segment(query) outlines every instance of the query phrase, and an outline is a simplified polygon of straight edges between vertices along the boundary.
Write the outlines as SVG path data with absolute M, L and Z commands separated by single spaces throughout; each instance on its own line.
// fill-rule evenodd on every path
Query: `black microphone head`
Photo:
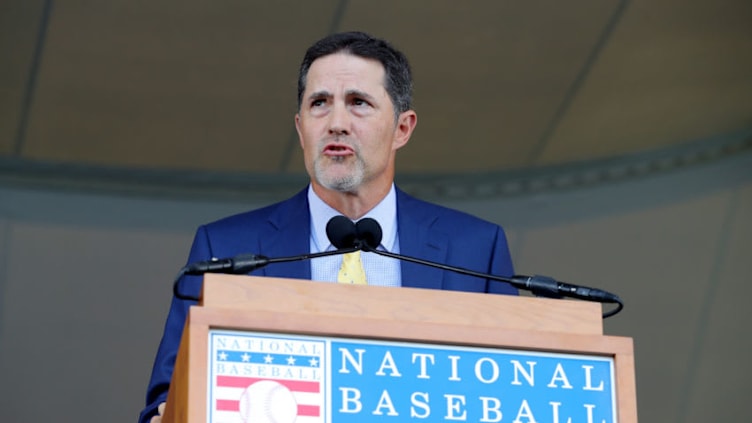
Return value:
M 347 217 L 341 215 L 331 218 L 327 224 L 326 229 L 327 236 L 332 244 L 338 249 L 345 248 L 351 248 L 356 246 L 357 233 L 355 224 Z
M 358 240 L 361 244 L 360 247 L 367 251 L 377 249 L 381 242 L 383 234 L 380 226 L 378 222 L 371 218 L 364 218 L 356 223 L 356 231 Z

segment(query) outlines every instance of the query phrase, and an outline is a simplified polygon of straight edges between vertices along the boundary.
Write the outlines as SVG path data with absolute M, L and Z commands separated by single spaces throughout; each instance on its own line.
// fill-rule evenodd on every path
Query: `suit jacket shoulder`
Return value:
M 460 211 L 417 199 L 398 189 L 398 228 L 401 253 L 426 260 L 499 276 L 511 276 L 513 272 L 512 262 L 504 230 L 498 225 Z M 402 262 L 402 276 L 403 286 L 439 289 L 515 294 L 516 290 L 507 284 L 435 269 L 412 263 Z
M 304 189 L 294 196 L 286 200 L 258 209 L 230 216 L 204 225 L 198 228 L 191 251 L 189 262 L 205 260 L 215 257 L 232 257 L 239 254 L 252 253 L 276 258 L 309 253 L 310 215 L 308 211 L 307 190 Z M 300 278 L 310 278 L 310 266 L 302 262 L 277 263 L 258 270 L 252 273 L 257 275 Z

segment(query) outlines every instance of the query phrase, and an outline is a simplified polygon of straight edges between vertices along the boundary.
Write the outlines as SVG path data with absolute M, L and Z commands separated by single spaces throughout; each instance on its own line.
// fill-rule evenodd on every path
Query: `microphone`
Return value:
M 332 245 L 339 249 L 344 248 L 352 248 L 361 249 L 367 251 L 375 249 L 380 245 L 383 235 L 381 228 L 376 220 L 369 218 L 362 219 L 355 224 L 348 218 L 339 214 L 328 221 L 326 229 L 327 235 Z
M 348 218 L 339 214 L 329 220 L 326 226 L 327 237 L 335 248 L 339 249 L 346 248 L 354 248 L 358 244 L 357 239 L 357 229 L 355 224 Z
M 383 235 L 382 229 L 377 221 L 371 218 L 364 218 L 356 223 L 356 228 L 357 236 L 361 243 L 360 247 L 366 251 L 375 251 L 381 243 Z

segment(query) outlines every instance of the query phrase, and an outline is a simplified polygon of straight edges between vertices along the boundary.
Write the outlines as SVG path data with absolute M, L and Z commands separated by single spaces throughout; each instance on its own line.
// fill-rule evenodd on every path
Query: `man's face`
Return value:
M 318 184 L 328 189 L 343 192 L 356 193 L 364 186 L 382 186 L 393 181 L 395 151 L 407 142 L 410 133 L 404 134 L 404 125 L 396 124 L 393 105 L 384 85 L 385 70 L 379 62 L 344 53 L 338 53 L 320 58 L 312 63 L 308 73 L 299 113 L 295 117 L 296 127 L 304 153 L 306 168 L 314 184 Z

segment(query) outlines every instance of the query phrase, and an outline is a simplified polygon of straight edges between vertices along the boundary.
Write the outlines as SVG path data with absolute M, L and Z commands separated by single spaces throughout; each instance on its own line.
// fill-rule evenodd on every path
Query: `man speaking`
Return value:
M 500 276 L 513 276 L 513 268 L 504 232 L 499 226 L 458 211 L 421 201 L 399 190 L 394 183 L 396 152 L 408 142 L 417 124 L 417 114 L 411 109 L 412 79 L 407 58 L 387 42 L 359 32 L 332 34 L 308 48 L 301 65 L 298 82 L 298 108 L 295 123 L 311 184 L 292 198 L 264 208 L 233 216 L 202 226 L 197 231 L 189 257 L 189 263 L 251 252 L 273 258 L 335 249 L 326 233 L 326 224 L 334 216 L 343 215 L 355 222 L 367 217 L 376 220 L 384 233 L 378 249 Z M 256 275 L 332 282 L 515 294 L 517 290 L 508 284 L 450 272 L 371 253 L 357 253 L 316 258 L 312 260 L 273 264 L 250 273 Z M 173 297 L 162 340 L 157 354 L 140 422 L 159 421 L 168 390 L 180 339 L 189 307 L 196 302 Z M 184 294 L 198 297 L 201 286 L 201 277 L 185 276 L 180 282 L 180 289 Z

